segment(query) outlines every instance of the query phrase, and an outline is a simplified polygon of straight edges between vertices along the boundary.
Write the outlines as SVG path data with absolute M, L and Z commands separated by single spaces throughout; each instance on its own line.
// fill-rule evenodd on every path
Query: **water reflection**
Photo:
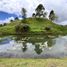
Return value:
M 34 49 L 37 54 L 41 54 L 42 52 L 42 48 L 40 48 L 40 45 L 35 45 L 35 49 Z
M 31 36 L 23 36 L 17 35 L 19 36 L 9 36 L 1 38 L 0 39 L 0 57 L 15 57 L 30 58 L 52 58 L 55 57 L 53 58 L 61 57 L 65 57 L 66 56 L 67 58 L 67 36 L 54 37 L 44 36 L 39 35 Z
M 6 44 L 10 42 L 11 41 L 11 37 L 3 37 L 5 38 L 0 38 L 0 44 Z
M 22 45 L 23 45 L 22 50 L 24 53 L 27 49 L 27 47 L 26 42 L 23 42 Z
M 39 37 L 35 36 L 29 36 L 25 37 L 21 36 L 17 35 L 19 36 L 15 36 L 14 40 L 18 43 L 18 42 L 23 44 L 22 45 L 22 47 L 23 45 L 22 50 L 24 53 L 27 49 L 27 43 L 30 43 L 35 46 L 35 49 L 34 50 L 38 55 L 42 53 L 43 52 L 43 48 L 49 48 L 53 46 L 53 42 L 52 39 L 47 36 L 42 36 L 44 37 L 40 36 Z

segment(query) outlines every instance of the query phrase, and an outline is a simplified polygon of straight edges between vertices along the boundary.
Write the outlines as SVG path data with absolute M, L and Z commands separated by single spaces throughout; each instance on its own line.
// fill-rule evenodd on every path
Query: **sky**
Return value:
M 37 5 L 39 5 L 39 4 L 43 4 L 46 9 L 46 10 L 48 13 L 48 15 L 51 10 L 54 10 L 56 14 L 58 16 L 58 22 L 57 22 L 58 24 L 62 24 L 64 25 L 67 24 L 67 0 L 0 0 L 0 11 L 6 12 L 7 13 L 6 16 L 4 15 L 5 18 L 3 20 L 2 17 L 0 17 L 1 19 L 0 19 L 0 23 L 9 21 L 10 19 L 14 19 L 15 16 L 14 15 L 17 15 L 19 17 L 19 15 L 21 15 L 21 8 L 23 8 L 23 7 L 26 8 L 27 11 L 27 16 L 30 17 L 34 11 L 35 12 L 35 9 L 37 7 Z M 0 14 L 1 16 L 3 16 L 2 14 Z M 11 15 L 10 17 L 9 15 Z M 13 14 L 15 14 L 13 15 Z M 8 16 L 8 17 L 7 17 Z

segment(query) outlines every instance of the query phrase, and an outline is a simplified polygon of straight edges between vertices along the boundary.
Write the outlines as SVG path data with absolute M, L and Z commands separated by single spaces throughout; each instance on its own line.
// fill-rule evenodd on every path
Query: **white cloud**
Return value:
M 31 15 L 34 11 L 34 10 L 39 3 L 42 3 L 48 11 L 52 10 L 53 9 L 58 16 L 59 18 L 59 20 L 64 21 L 66 21 L 67 19 L 67 0 L 0 0 L 0 10 L 5 11 L 10 13 L 14 13 L 18 15 L 19 15 L 22 7 L 25 7 L 26 8 L 28 13 L 27 12 L 28 16 L 32 16 Z
M 27 9 L 28 11 L 29 14 L 32 10 L 30 10 L 34 8 L 32 7 L 37 4 L 37 2 L 33 0 L 23 0 L 25 1 L 21 0 L 0 0 L 0 10 L 5 11 L 11 13 L 17 13 L 15 14 L 19 13 L 19 15 L 22 7 L 23 7 Z M 36 3 L 36 4 L 35 5 L 35 3 Z
M 67 25 L 67 21 L 63 21 L 63 22 L 57 24 L 62 25 Z

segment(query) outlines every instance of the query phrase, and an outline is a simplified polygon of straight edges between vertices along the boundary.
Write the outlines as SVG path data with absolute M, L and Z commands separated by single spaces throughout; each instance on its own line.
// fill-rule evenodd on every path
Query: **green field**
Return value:
M 2 58 L 4 59 L 0 59 L 0 67 L 67 67 L 67 59 L 12 59 L 14 58 L 10 59 L 6 59 Z
M 58 25 L 47 19 L 39 18 L 27 18 L 26 20 L 26 24 L 30 24 L 29 25 L 31 29 L 31 32 L 44 32 L 45 33 L 46 32 L 53 33 L 66 34 L 67 34 L 67 26 L 64 26 Z M 15 27 L 17 24 L 24 23 L 20 21 L 22 20 L 16 20 L 12 22 L 7 24 L 6 26 L 0 27 L 0 34 L 15 34 Z M 47 27 L 51 27 L 51 30 L 50 31 L 46 31 L 45 28 Z

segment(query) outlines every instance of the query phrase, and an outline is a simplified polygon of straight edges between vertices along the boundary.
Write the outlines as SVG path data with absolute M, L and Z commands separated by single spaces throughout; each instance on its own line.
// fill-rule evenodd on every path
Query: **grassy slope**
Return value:
M 0 33 L 7 34 L 11 34 L 15 33 L 15 26 L 21 22 L 19 21 L 13 21 L 15 22 L 8 23 L 6 26 L 0 27 Z
M 41 19 L 37 18 L 36 19 L 34 18 L 30 18 L 26 19 L 28 24 L 30 25 L 31 29 L 31 31 L 36 32 L 46 31 L 43 29 L 46 27 L 51 27 L 52 28 L 51 31 L 48 32 L 56 33 L 60 33 L 65 32 L 66 33 L 67 32 L 66 29 L 67 27 L 64 27 L 56 24 L 51 21 L 47 20 L 49 19 L 45 19 L 39 18 Z M 11 23 L 8 24 L 8 25 L 1 27 L 0 28 L 0 34 L 1 32 L 7 34 L 13 33 L 11 34 L 15 33 L 15 26 L 20 23 L 21 23 L 20 19 L 19 21 L 15 21 Z
M 67 67 L 67 59 L 0 59 L 0 67 Z

